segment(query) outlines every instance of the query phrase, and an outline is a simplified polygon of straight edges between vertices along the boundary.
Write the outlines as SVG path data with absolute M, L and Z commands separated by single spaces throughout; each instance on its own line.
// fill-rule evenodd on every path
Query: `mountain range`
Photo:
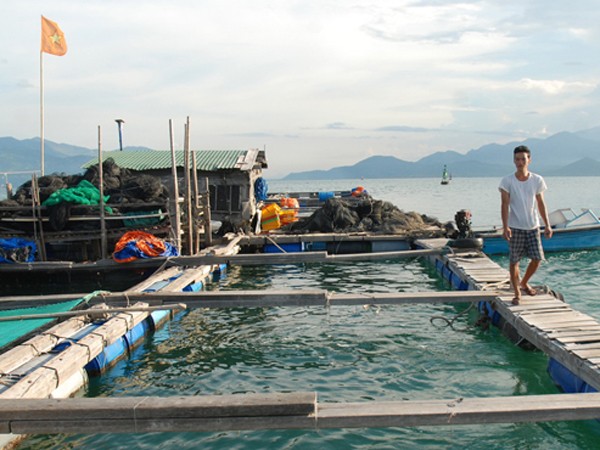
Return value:
M 291 173 L 283 178 L 287 180 L 306 180 L 376 178 L 417 178 L 440 177 L 445 164 L 453 177 L 500 177 L 514 170 L 512 159 L 513 149 L 519 145 L 527 145 L 532 151 L 531 170 L 547 176 L 600 176 L 600 127 L 590 129 L 574 133 L 568 132 L 561 132 L 544 139 L 528 139 L 521 142 L 513 142 L 502 145 L 498 144 L 488 144 L 463 154 L 450 150 L 431 154 L 414 162 L 405 161 L 392 156 L 372 156 L 353 165 L 335 167 L 328 170 L 315 170 Z
M 14 188 L 31 179 L 31 174 L 40 169 L 40 138 L 35 138 L 20 140 L 10 137 L 0 137 L 0 175 L 4 175 L 0 185 L 10 181 Z M 45 174 L 59 173 L 64 174 L 77 174 L 83 171 L 81 166 L 92 158 L 97 156 L 97 150 L 63 143 L 57 143 L 46 139 L 44 143 L 45 165 Z M 123 150 L 131 151 L 146 148 L 138 147 L 127 147 Z
M 575 132 L 561 132 L 544 139 L 528 139 L 524 141 L 505 144 L 488 144 L 464 154 L 451 150 L 433 153 L 414 162 L 402 160 L 392 156 L 373 156 L 348 166 L 341 166 L 326 170 L 316 170 L 289 173 L 284 179 L 292 180 L 346 179 L 369 178 L 417 178 L 440 177 L 445 164 L 453 177 L 498 177 L 511 172 L 514 168 L 512 161 L 512 151 L 516 145 L 527 145 L 532 151 L 532 159 L 531 170 L 547 176 L 600 176 L 600 126 L 591 129 Z M 9 181 L 16 187 L 31 178 L 30 173 L 39 169 L 40 151 L 40 138 L 21 140 L 10 137 L 0 137 L 0 175 L 12 172 L 30 172 L 26 174 L 3 175 Z M 45 140 L 45 171 L 47 175 L 55 172 L 69 174 L 81 173 L 81 165 L 97 155 L 97 150 Z M 123 151 L 149 150 L 145 147 L 126 147 Z

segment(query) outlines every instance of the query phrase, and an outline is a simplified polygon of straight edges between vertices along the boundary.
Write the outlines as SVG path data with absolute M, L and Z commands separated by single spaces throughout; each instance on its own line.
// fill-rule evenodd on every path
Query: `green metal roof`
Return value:
M 263 153 L 262 157 L 264 158 L 264 153 L 257 150 L 195 150 L 197 169 L 203 171 L 232 170 L 232 169 L 245 170 L 251 170 L 257 163 L 266 168 L 266 160 L 262 161 L 257 161 L 259 153 Z M 172 167 L 171 152 L 158 150 L 145 150 L 141 151 L 117 151 L 105 152 L 103 155 L 103 161 L 111 157 L 119 167 L 137 171 L 167 169 Z M 176 150 L 175 154 L 178 167 L 184 167 L 184 154 L 183 150 Z M 81 166 L 85 169 L 98 163 L 98 158 L 94 158 Z

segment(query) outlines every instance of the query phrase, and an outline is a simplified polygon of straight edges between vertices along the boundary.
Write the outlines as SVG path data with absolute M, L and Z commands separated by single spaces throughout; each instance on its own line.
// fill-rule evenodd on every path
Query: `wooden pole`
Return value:
M 179 202 L 179 191 L 177 169 L 177 164 L 174 144 L 174 140 L 172 120 L 170 118 L 169 123 L 170 145 L 172 164 L 173 188 L 173 201 L 174 199 L 173 210 L 174 220 L 175 246 L 179 254 L 181 251 L 181 222 Z
M 32 176 L 32 193 L 34 222 L 33 225 L 35 230 L 36 221 L 39 227 L 39 248 L 40 256 L 42 261 L 46 261 L 47 257 L 45 245 L 45 241 L 43 227 L 40 198 L 39 185 L 37 177 L 34 172 Z
M 185 303 L 189 309 L 202 308 L 259 307 L 275 306 L 279 307 L 332 306 L 381 305 L 436 304 L 477 303 L 483 301 L 491 302 L 498 298 L 499 292 L 475 291 L 423 292 L 403 292 L 366 294 L 358 293 L 331 293 L 325 290 L 307 290 L 303 291 L 283 290 L 249 290 L 247 291 L 221 291 L 183 292 L 133 292 L 108 294 L 96 297 L 89 300 L 90 305 L 105 303 L 112 306 L 123 306 L 131 302 L 141 301 L 155 306 L 171 304 Z
M 80 433 L 87 434 L 112 433 L 179 432 L 217 432 L 231 430 L 306 429 L 313 431 L 319 429 L 448 426 L 500 423 L 523 423 L 598 419 L 600 415 L 600 393 L 555 394 L 499 397 L 388 401 L 336 402 L 318 402 L 317 393 L 305 392 L 286 393 L 158 397 L 115 397 L 48 399 L 0 399 L 0 428 L 4 433 L 27 434 L 54 433 Z
M 185 178 L 186 196 L 186 204 L 187 226 L 187 240 L 188 254 L 193 255 L 193 242 L 194 244 L 192 225 L 193 221 L 192 212 L 191 183 L 190 174 L 190 121 L 188 116 L 185 126 L 184 161 Z
M 50 318 L 54 318 L 75 317 L 93 314 L 108 314 L 126 312 L 147 312 L 161 310 L 179 310 L 186 309 L 186 305 L 179 302 L 178 304 L 141 307 L 128 307 L 104 309 L 105 308 L 94 308 L 74 311 L 70 311 L 51 313 L 46 313 L 11 316 L 4 316 L 0 317 L 0 322 L 43 319 Z
M 195 241 L 194 254 L 198 254 L 200 250 L 200 243 L 199 216 L 201 213 L 199 209 L 199 195 L 200 197 L 198 182 L 197 163 L 196 154 L 195 150 L 191 152 L 192 159 L 192 163 L 193 183 L 194 191 L 193 198 L 194 196 L 193 208 L 194 222 L 195 237 Z
M 212 244 L 211 214 L 210 195 L 210 190 L 209 181 L 207 177 L 203 179 L 204 185 L 204 193 L 203 197 L 204 213 L 205 233 L 205 237 L 206 247 L 210 247 Z
M 44 162 L 45 158 L 44 151 L 44 93 L 44 85 L 43 62 L 43 53 L 44 52 L 40 51 L 40 175 L 44 177 L 45 171 L 45 167 Z
M 100 211 L 100 222 L 101 244 L 101 258 L 106 260 L 107 256 L 107 234 L 106 225 L 105 210 L 104 197 L 103 174 L 103 162 L 102 153 L 101 132 L 101 128 L 99 124 L 98 129 L 98 159 L 99 187 L 100 197 L 99 201 Z

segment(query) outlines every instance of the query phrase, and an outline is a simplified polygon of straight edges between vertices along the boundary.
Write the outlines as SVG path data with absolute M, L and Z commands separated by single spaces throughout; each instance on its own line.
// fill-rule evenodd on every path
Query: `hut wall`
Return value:
M 245 227 L 256 213 L 257 205 L 254 193 L 254 180 L 263 173 L 259 169 L 248 172 L 229 170 L 215 172 L 198 171 L 199 186 L 202 190 L 203 179 L 207 178 L 210 190 L 211 212 L 211 218 L 216 221 L 227 221 L 236 227 Z M 145 172 L 160 177 L 162 182 L 166 185 L 171 193 L 173 192 L 173 182 L 171 170 L 155 170 Z M 185 181 L 183 168 L 178 168 L 178 181 L 180 198 L 185 196 Z

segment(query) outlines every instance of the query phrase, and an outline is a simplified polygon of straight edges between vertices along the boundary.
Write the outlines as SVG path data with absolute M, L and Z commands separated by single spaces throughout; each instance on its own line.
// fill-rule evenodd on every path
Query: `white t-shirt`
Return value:
M 503 178 L 500 183 L 499 189 L 507 192 L 510 196 L 508 227 L 513 228 L 527 230 L 538 228 L 540 225 L 539 215 L 537 209 L 536 195 L 545 191 L 547 187 L 543 178 L 539 175 L 529 172 L 529 176 L 527 180 L 523 181 L 519 181 L 514 173 Z

